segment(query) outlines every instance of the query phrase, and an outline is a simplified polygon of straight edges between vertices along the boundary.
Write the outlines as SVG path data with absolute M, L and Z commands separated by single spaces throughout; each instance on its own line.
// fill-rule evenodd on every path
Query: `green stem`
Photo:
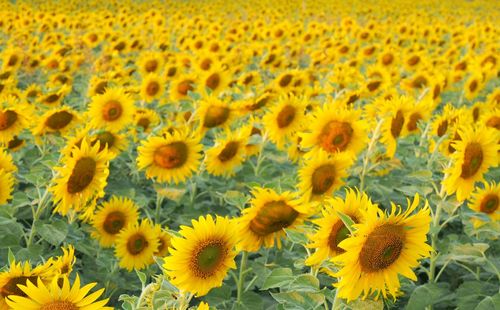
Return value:
M 31 226 L 31 230 L 27 241 L 27 247 L 28 247 L 32 244 L 35 233 L 35 226 L 36 222 L 45 208 L 48 195 L 49 195 L 48 187 L 47 187 L 44 192 L 43 196 L 40 197 L 36 209 L 33 204 L 31 206 L 33 221 Z
M 341 300 L 338 296 L 338 290 L 340 289 L 336 288 L 335 292 L 334 299 L 332 307 L 332 310 L 336 310 L 340 309 Z
M 163 197 L 158 193 L 157 194 L 156 202 L 155 217 L 155 221 L 156 223 L 160 223 L 161 218 L 161 206 L 163 201 Z
M 248 256 L 248 252 L 244 251 L 243 251 L 240 263 L 240 267 L 239 276 L 237 284 L 237 303 L 240 304 L 243 293 L 243 288 L 244 280 L 246 272 L 245 273 L 246 264 Z
M 365 174 L 366 176 L 369 161 L 377 140 L 380 134 L 381 127 L 383 123 L 384 122 L 381 118 L 378 122 L 376 127 L 372 134 L 365 156 L 363 160 L 363 164 L 362 169 L 360 176 L 360 182 L 359 189 L 361 192 L 364 190 L 365 184 Z

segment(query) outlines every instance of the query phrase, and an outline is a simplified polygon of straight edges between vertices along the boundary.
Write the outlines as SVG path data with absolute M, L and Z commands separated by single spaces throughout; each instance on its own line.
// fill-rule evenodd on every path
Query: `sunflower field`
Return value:
M 500 2 L 492 0 L 230 0 L 2 0 L 0 8 L 0 310 L 195 309 L 265 310 L 270 309 L 425 309 L 500 310 Z

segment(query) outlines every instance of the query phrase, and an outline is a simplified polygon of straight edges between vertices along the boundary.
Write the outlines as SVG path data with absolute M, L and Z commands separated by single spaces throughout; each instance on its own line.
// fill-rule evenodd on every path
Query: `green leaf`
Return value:
M 287 285 L 292 281 L 294 280 L 294 277 L 290 268 L 275 268 L 271 273 L 266 279 L 263 286 L 262 285 L 261 290 L 266 290 L 270 288 L 279 287 L 281 287 Z
M 498 293 L 493 296 L 488 296 L 483 299 L 474 309 L 475 310 L 500 310 L 500 293 Z
M 305 234 L 299 231 L 290 229 L 290 230 L 287 229 L 285 230 L 288 238 L 291 242 L 304 245 L 308 243 L 308 239 Z
M 297 276 L 289 285 L 287 289 L 290 290 L 298 291 L 302 291 L 317 292 L 319 289 L 319 280 L 315 277 L 309 274 L 304 274 Z
M 424 309 L 429 306 L 433 305 L 440 301 L 444 297 L 445 297 L 451 293 L 448 288 L 447 284 L 438 283 L 440 284 L 432 283 L 428 283 L 423 285 L 416 288 L 413 292 L 410 297 L 407 305 L 405 310 L 420 310 Z
M 10 247 L 8 250 L 8 261 L 9 265 L 10 265 L 15 262 L 15 256 L 12 251 Z
M 336 211 L 337 214 L 344 224 L 352 234 L 356 231 L 355 230 L 353 226 L 355 224 L 353 220 L 347 215 L 339 211 Z
M 142 285 L 142 287 L 145 287 L 146 286 L 146 282 L 147 278 L 146 274 L 136 269 L 137 270 L 135 270 L 138 277 Z
M 61 244 L 65 239 L 68 233 L 68 224 L 62 220 L 58 220 L 51 223 L 46 223 L 36 227 L 37 232 L 41 237 L 52 245 L 57 246 Z
M 497 286 L 487 282 L 479 281 L 468 281 L 461 284 L 460 287 L 456 290 L 457 300 L 457 305 L 459 310 L 465 310 L 472 309 L 486 296 L 492 294 L 497 290 Z
M 263 300 L 261 296 L 253 292 L 246 292 L 241 296 L 241 300 L 240 303 L 236 303 L 235 308 L 237 310 L 248 310 L 263 309 Z
M 271 293 L 271 294 L 274 299 L 285 306 L 285 309 L 317 309 L 320 307 L 322 307 L 325 300 L 325 296 L 321 293 L 301 292 L 293 291 L 289 291 L 291 292 Z
M 352 309 L 361 310 L 383 310 L 384 308 L 384 304 L 382 300 L 382 299 L 377 300 L 377 301 L 373 300 L 365 299 L 367 300 L 362 300 L 358 299 L 349 303 L 349 307 Z

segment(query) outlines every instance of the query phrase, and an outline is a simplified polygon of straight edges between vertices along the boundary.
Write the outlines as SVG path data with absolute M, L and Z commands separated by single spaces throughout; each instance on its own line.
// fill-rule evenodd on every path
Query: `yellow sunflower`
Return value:
M 147 178 L 156 178 L 158 182 L 172 182 L 177 183 L 182 182 L 191 176 L 193 172 L 197 170 L 201 157 L 200 153 L 202 149 L 199 139 L 186 131 L 175 131 L 173 134 L 162 137 L 151 137 L 145 141 L 138 148 L 137 166 L 141 170 L 146 170 L 146 174 Z
M 56 274 L 65 276 L 69 276 L 73 269 L 73 267 L 76 261 L 75 252 L 73 245 L 70 245 L 66 248 L 62 247 L 63 255 L 56 258 L 53 263 L 53 267 L 55 271 Z
M 135 131 L 136 135 L 138 131 L 137 128 L 142 128 L 142 132 L 146 133 L 150 133 L 154 127 L 156 127 L 160 122 L 160 118 L 158 114 L 153 110 L 147 109 L 137 109 L 135 114 L 134 117 L 134 123 L 136 127 Z
M 5 144 L 9 143 L 15 136 L 19 135 L 22 131 L 30 126 L 31 111 L 31 107 L 21 103 L 15 98 L 10 96 L 0 100 L 4 102 L 0 104 L 0 143 Z
M 310 132 L 302 134 L 301 146 L 305 148 L 320 148 L 324 150 L 328 153 L 345 152 L 354 157 L 364 148 L 368 139 L 368 135 L 366 122 L 360 118 L 362 112 L 353 109 L 349 109 L 338 104 L 333 103 L 327 105 L 315 112 L 310 120 Z
M 257 251 L 263 246 L 267 248 L 273 247 L 276 244 L 279 249 L 281 246 L 281 238 L 285 236 L 284 228 L 291 229 L 301 224 L 308 215 L 308 205 L 294 198 L 294 194 L 290 192 L 286 192 L 279 194 L 271 189 L 267 189 L 256 187 L 251 191 L 254 197 L 251 201 L 251 206 L 243 210 L 241 217 L 237 220 L 241 241 L 239 246 L 242 250 L 249 251 Z
M 162 229 L 161 225 L 157 224 L 154 228 L 155 229 L 155 233 L 158 239 L 159 244 L 157 249 L 154 253 L 154 256 L 162 257 L 166 256 L 169 252 L 169 247 L 171 247 L 171 237 L 169 233 L 164 229 Z
M 169 250 L 170 254 L 164 261 L 165 272 L 170 278 L 171 283 L 176 286 L 182 291 L 190 292 L 200 296 L 206 295 L 212 288 L 221 286 L 224 279 L 229 269 L 236 268 L 234 259 L 237 254 L 235 248 L 238 241 L 238 236 L 236 224 L 228 218 L 217 216 L 215 220 L 209 214 L 205 217 L 201 216 L 196 220 L 192 220 L 192 227 L 182 226 L 179 232 L 180 236 L 172 238 L 171 242 L 172 246 Z
M 347 170 L 352 164 L 352 158 L 342 153 L 329 154 L 321 149 L 319 150 L 307 155 L 303 165 L 299 170 L 299 182 L 297 186 L 300 192 L 303 197 L 304 201 L 319 200 L 330 195 L 344 183 L 343 178 L 347 177 Z
M 484 173 L 491 167 L 496 167 L 498 164 L 498 151 L 500 147 L 498 144 L 498 136 L 494 129 L 481 126 L 475 128 L 470 126 L 463 126 L 457 130 L 461 140 L 456 140 L 452 145 L 455 151 L 451 156 L 452 165 L 445 170 L 445 177 L 443 181 L 443 185 L 448 195 L 455 193 L 458 201 L 462 201 L 469 198 L 474 188 L 476 182 L 483 180 Z
M 8 172 L 15 172 L 18 170 L 17 169 L 16 165 L 15 165 L 11 154 L 7 152 L 4 148 L 0 146 L 0 169 L 3 169 L 5 173 Z
M 26 285 L 19 285 L 18 289 L 22 292 L 24 296 L 10 296 L 6 301 L 11 310 L 22 310 L 31 309 L 35 310 L 58 309 L 104 310 L 111 310 L 113 307 L 104 307 L 109 299 L 97 300 L 105 290 L 103 288 L 89 295 L 86 294 L 97 284 L 93 283 L 80 287 L 80 279 L 78 273 L 73 284 L 70 284 L 67 276 L 63 277 L 62 285 L 60 286 L 56 278 L 47 287 L 40 278 L 30 279 L 26 281 Z
M 164 82 L 158 74 L 151 73 L 146 75 L 142 81 L 140 93 L 141 97 L 145 102 L 149 103 L 156 99 L 159 99 L 163 94 L 165 86 Z
M 119 266 L 130 271 L 133 269 L 141 270 L 154 262 L 153 254 L 158 251 L 159 244 L 159 240 L 151 223 L 147 219 L 143 219 L 140 224 L 136 223 L 131 223 L 120 231 L 115 240 L 115 255 L 120 261 Z
M 91 125 L 97 128 L 104 128 L 108 130 L 116 132 L 122 129 L 126 126 L 132 123 L 134 111 L 134 105 L 133 101 L 125 92 L 124 88 L 107 88 L 103 95 L 97 95 L 93 97 L 89 107 L 89 114 L 91 118 Z
M 324 260 L 346 252 L 338 246 L 340 242 L 347 238 L 350 234 L 348 229 L 338 215 L 338 212 L 349 216 L 354 223 L 364 223 L 364 218 L 367 210 L 377 208 L 366 194 L 351 189 L 347 189 L 345 199 L 336 197 L 325 200 L 322 209 L 322 217 L 312 221 L 320 227 L 315 233 L 309 236 L 310 243 L 306 246 L 317 250 L 313 254 L 306 259 L 305 264 L 310 266 L 319 264 Z
M 0 205 L 6 204 L 12 197 L 12 195 L 14 184 L 14 177 L 12 173 L 7 171 L 2 168 L 0 170 Z
M 107 183 L 107 178 L 109 174 L 109 166 L 110 155 L 107 150 L 99 151 L 100 143 L 92 146 L 84 139 L 81 143 L 80 147 L 73 147 L 70 157 L 63 157 L 65 162 L 63 166 L 53 168 L 60 173 L 54 181 L 55 185 L 49 188 L 53 195 L 54 206 L 56 206 L 54 211 L 66 215 L 71 208 L 78 212 L 93 196 L 102 197 L 104 194 L 104 188 Z
M 97 240 L 102 247 L 110 247 L 114 244 L 119 232 L 130 224 L 134 224 L 137 223 L 139 216 L 138 206 L 131 200 L 125 197 L 117 197 L 113 196 L 109 201 L 102 203 L 102 204 L 92 218 L 92 225 L 94 229 L 91 234 L 92 237 Z
M 412 203 L 408 200 L 408 209 L 403 213 L 400 206 L 392 205 L 391 212 L 388 216 L 374 205 L 368 209 L 364 218 L 364 223 L 354 224 L 355 233 L 337 245 L 346 252 L 331 259 L 340 265 L 341 269 L 334 275 L 340 279 L 335 285 L 338 290 L 338 297 L 351 301 L 356 299 L 362 294 L 364 298 L 373 294 L 376 300 L 381 293 L 385 298 L 388 294 L 396 297 L 400 288 L 399 274 L 414 281 L 418 280 L 412 269 L 418 266 L 418 260 L 429 256 L 432 249 L 426 242 L 431 220 L 429 207 L 427 202 L 417 213 L 410 215 L 419 205 L 419 197 L 417 193 Z
M 213 128 L 228 128 L 234 118 L 236 113 L 229 104 L 227 100 L 219 99 L 213 96 L 210 96 L 201 101 L 199 106 L 196 110 L 196 117 L 200 122 L 200 130 L 204 132 Z
M 411 110 L 411 101 L 410 97 L 401 96 L 397 97 L 393 97 L 385 101 L 383 107 L 380 108 L 384 119 L 381 130 L 381 141 L 386 147 L 386 154 L 389 158 L 393 158 L 395 154 L 397 146 L 397 139 L 402 136 L 404 136 L 407 132 L 405 124 L 408 124 L 408 115 Z
M 200 88 L 199 92 L 202 94 L 208 94 L 217 95 L 226 89 L 230 81 L 230 73 L 218 64 L 213 64 L 210 69 L 200 75 L 200 82 L 198 86 Z
M 150 73 L 159 73 L 162 69 L 164 65 L 164 60 L 161 53 L 148 51 L 141 54 L 137 61 L 137 66 L 139 71 L 142 75 L 146 75 Z
M 288 95 L 280 97 L 277 104 L 271 108 L 269 112 L 263 117 L 262 121 L 270 140 L 275 143 L 277 147 L 281 149 L 286 141 L 290 139 L 295 132 L 300 131 L 305 124 L 305 110 L 308 103 L 306 101 L 304 97 L 298 97 L 292 94 L 288 94 Z
M 206 156 L 205 163 L 206 161 L 206 168 L 209 173 L 216 176 L 230 177 L 235 174 L 235 169 L 242 164 L 246 156 L 246 146 L 248 141 L 250 128 L 246 127 L 245 128 L 231 132 L 227 132 L 225 139 L 217 139 L 214 146 L 205 152 Z
M 468 205 L 469 208 L 479 213 L 483 213 L 487 215 L 490 219 L 490 221 L 495 222 L 500 220 L 500 184 L 496 184 L 495 182 L 488 183 L 484 182 L 484 188 L 476 188 L 474 193 L 472 195 Z M 477 228 L 485 223 L 479 219 L 475 218 L 473 220 L 473 225 Z
M 172 81 L 170 86 L 169 93 L 170 97 L 172 101 L 177 101 L 188 98 L 188 92 L 194 92 L 196 87 L 196 83 L 197 81 L 195 75 L 181 75 Z
M 90 145 L 93 146 L 99 143 L 99 152 L 100 152 L 106 149 L 110 156 L 110 159 L 113 159 L 118 156 L 121 152 L 127 148 L 128 144 L 127 138 L 125 134 L 121 134 L 106 130 L 99 130 L 94 132 L 90 139 L 91 140 Z
M 48 132 L 59 132 L 63 133 L 70 129 L 77 124 L 80 118 L 77 112 L 70 108 L 65 107 L 50 110 L 39 117 L 37 126 L 33 130 L 34 135 L 42 135 Z

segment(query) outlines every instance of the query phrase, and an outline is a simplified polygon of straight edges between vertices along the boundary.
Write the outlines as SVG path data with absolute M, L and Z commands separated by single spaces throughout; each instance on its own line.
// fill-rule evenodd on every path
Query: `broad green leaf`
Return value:
M 447 284 L 443 284 L 441 283 L 437 284 L 433 283 L 428 283 L 423 285 L 416 288 L 413 292 L 410 297 L 407 305 L 405 310 L 421 310 L 436 303 L 440 301 L 440 299 L 450 294 Z
M 58 220 L 50 223 L 43 224 L 39 226 L 37 224 L 36 230 L 39 235 L 45 240 L 51 244 L 55 246 L 59 245 L 63 242 L 66 237 L 68 233 L 68 224 L 62 220 Z
M 500 293 L 498 293 L 493 296 L 488 296 L 483 299 L 474 309 L 475 310 L 500 310 Z
M 285 306 L 285 309 L 317 309 L 323 306 L 325 300 L 325 296 L 321 293 L 302 292 L 292 291 L 288 291 L 290 292 L 271 293 L 274 299 Z
M 316 292 L 319 290 L 319 280 L 315 277 L 313 275 L 307 274 L 303 274 L 298 276 L 289 284 L 287 290 Z
M 250 310 L 263 309 L 263 301 L 261 296 L 260 295 L 253 292 L 246 292 L 241 296 L 241 300 L 240 303 L 236 303 L 235 305 L 235 309 L 238 310 Z
M 266 279 L 262 287 L 261 286 L 261 290 L 266 290 L 270 288 L 279 287 L 281 287 L 287 285 L 292 281 L 294 280 L 294 277 L 290 268 L 275 268 L 271 273 Z
M 356 231 L 355 230 L 353 226 L 355 224 L 353 220 L 347 215 L 339 211 L 336 211 L 337 214 L 344 224 L 352 234 Z

